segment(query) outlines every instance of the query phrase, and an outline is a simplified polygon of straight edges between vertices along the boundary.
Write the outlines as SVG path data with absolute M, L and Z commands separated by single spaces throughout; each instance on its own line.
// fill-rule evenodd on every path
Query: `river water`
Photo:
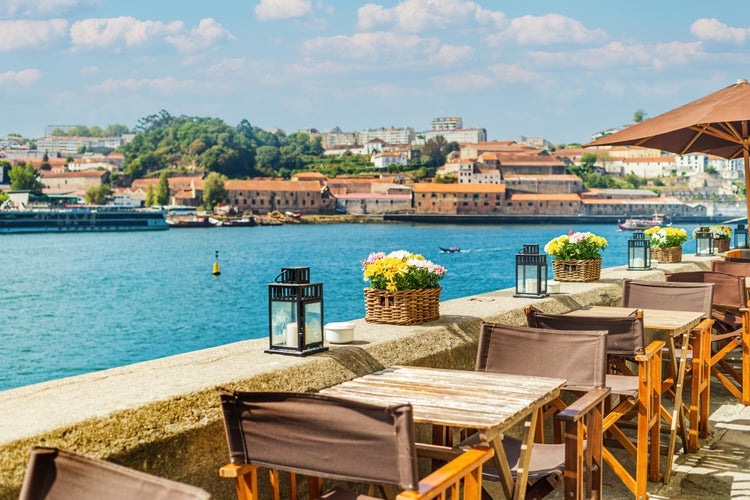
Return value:
M 146 232 L 2 235 L 0 263 L 0 390 L 98 370 L 268 335 L 268 286 L 283 267 L 310 266 L 312 281 L 324 283 L 324 322 L 343 321 L 364 317 L 363 283 L 360 262 L 374 251 L 411 250 L 449 269 L 442 283 L 444 300 L 513 287 L 515 255 L 524 243 L 544 244 L 552 238 L 569 232 L 569 226 L 529 225 L 331 224 L 192 229 Z M 603 267 L 625 265 L 629 232 L 620 232 L 614 224 L 573 227 L 577 231 L 592 231 L 608 239 L 610 246 L 603 253 Z M 463 252 L 444 255 L 438 247 L 459 246 Z M 218 250 L 221 276 L 212 276 L 212 265 Z

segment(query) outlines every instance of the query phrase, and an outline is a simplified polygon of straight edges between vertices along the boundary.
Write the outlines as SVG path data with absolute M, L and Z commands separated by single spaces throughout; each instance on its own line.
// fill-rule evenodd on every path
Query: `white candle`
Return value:
M 636 267 L 642 268 L 644 266 L 644 262 L 643 258 L 638 257 L 633 259 L 633 266 Z
M 527 278 L 525 284 L 525 289 L 526 293 L 536 292 L 537 290 L 537 286 L 538 280 L 534 278 Z
M 287 324 L 285 329 L 286 339 L 285 345 L 288 347 L 298 347 L 298 337 L 297 324 L 293 322 Z

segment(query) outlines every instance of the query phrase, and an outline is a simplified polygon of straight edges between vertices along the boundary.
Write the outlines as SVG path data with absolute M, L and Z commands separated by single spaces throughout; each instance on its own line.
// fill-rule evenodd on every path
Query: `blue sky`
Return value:
M 140 118 L 165 109 L 171 114 L 219 117 L 234 126 L 243 118 L 262 128 L 278 127 L 292 133 L 307 126 L 322 129 L 337 126 L 346 131 L 395 126 L 426 130 L 435 116 L 461 116 L 466 127 L 485 127 L 489 139 L 503 140 L 517 135 L 542 136 L 555 143 L 586 142 L 596 131 L 628 123 L 639 108 L 652 117 L 750 76 L 750 9 L 740 1 L 701 2 L 663 0 L 615 2 L 550 1 L 424 0 L 357 2 L 346 0 L 179 0 L 0 0 L 0 135 L 13 132 L 29 137 L 41 137 L 47 124 L 107 125 L 118 122 L 133 128 Z

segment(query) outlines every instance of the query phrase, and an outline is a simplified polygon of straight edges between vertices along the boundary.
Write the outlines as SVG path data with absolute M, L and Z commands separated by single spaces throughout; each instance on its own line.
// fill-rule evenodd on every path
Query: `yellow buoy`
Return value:
M 215 256 L 215 261 L 213 264 L 213 275 L 217 276 L 221 274 L 220 272 L 218 258 L 218 251 L 216 251 Z

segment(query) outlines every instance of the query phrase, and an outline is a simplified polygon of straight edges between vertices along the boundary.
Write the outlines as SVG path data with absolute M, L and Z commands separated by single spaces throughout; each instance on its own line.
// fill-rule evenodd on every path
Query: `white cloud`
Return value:
M 495 64 L 488 68 L 493 77 L 493 80 L 499 83 L 527 83 L 533 81 L 537 78 L 537 74 L 518 65 L 514 64 Z
M 505 23 L 505 15 L 499 11 L 491 11 L 483 8 L 473 1 L 461 0 L 405 0 L 394 7 L 388 8 L 378 4 L 366 4 L 358 9 L 358 27 L 363 30 L 370 30 L 385 26 L 394 26 L 404 31 L 411 32 L 422 32 L 428 30 L 444 29 L 460 27 L 487 26 L 498 28 Z
M 57 39 L 66 36 L 66 31 L 68 24 L 66 20 L 62 19 L 53 19 L 44 21 L 26 21 L 22 20 L 4 21 L 0 21 L 0 51 L 9 51 L 19 49 L 32 48 L 37 49 L 45 47 L 49 45 Z
M 230 32 L 212 18 L 203 18 L 197 27 L 192 28 L 189 34 L 169 35 L 165 39 L 173 45 L 182 53 L 189 53 L 204 49 L 220 41 L 234 38 Z
M 150 90 L 166 94 L 178 92 L 181 93 L 191 93 L 200 90 L 200 85 L 193 80 L 179 80 L 170 77 L 159 79 L 123 79 L 125 80 L 109 79 L 105 80 L 98 84 L 89 87 L 90 90 L 108 93 L 123 91 L 129 91 Z
M 471 58 L 474 55 L 475 49 L 469 46 L 462 46 L 442 45 L 439 50 L 436 57 L 436 61 L 446 66 L 450 66 L 461 62 Z
M 561 67 L 573 67 L 600 68 L 620 66 L 650 66 L 656 69 L 661 69 L 671 64 L 682 64 L 703 57 L 702 42 L 673 42 L 653 45 L 637 44 L 628 45 L 618 41 L 609 43 L 601 47 L 573 52 L 530 52 L 531 57 L 539 64 Z
M 17 72 L 13 71 L 7 71 L 0 74 L 0 86 L 8 84 L 16 84 L 22 86 L 32 85 L 41 79 L 42 75 L 41 71 L 34 69 L 25 69 Z
M 732 42 L 740 44 L 744 43 L 750 34 L 750 29 L 746 28 L 733 28 L 721 22 L 714 18 L 709 19 L 703 18 L 694 22 L 691 26 L 691 33 L 701 40 L 705 40 L 725 42 Z
M 90 66 L 88 66 L 84 67 L 80 70 L 82 74 L 93 74 L 97 72 L 98 72 L 98 66 L 94 65 Z
M 606 38 L 606 32 L 600 29 L 589 30 L 579 21 L 557 14 L 549 14 L 542 16 L 533 16 L 529 15 L 516 18 L 512 20 L 507 30 L 487 36 L 484 41 L 490 46 L 497 46 L 505 39 L 512 39 L 521 45 L 544 45 L 566 43 L 573 43 L 580 44 L 600 41 Z
M 495 87 L 505 84 L 509 84 L 526 83 L 539 80 L 538 75 L 531 71 L 514 64 L 497 64 L 488 67 L 486 71 L 481 72 L 475 71 L 463 73 L 455 73 L 438 77 L 433 80 L 442 88 L 455 91 L 466 92 Z
M 124 44 L 129 47 L 146 43 L 150 38 L 179 34 L 184 28 L 182 21 L 176 21 L 166 24 L 159 21 L 142 21 L 129 16 L 123 16 L 115 18 L 92 18 L 76 22 L 71 26 L 70 33 L 73 45 L 78 48 L 105 48 Z
M 423 38 L 416 35 L 411 35 L 382 32 L 373 33 L 360 33 L 349 36 L 341 35 L 330 37 L 320 37 L 308 40 L 303 45 L 303 50 L 309 53 L 334 54 L 341 58 L 373 61 L 385 59 L 391 61 L 396 60 L 431 59 L 437 52 L 439 43 L 435 38 Z
M 261 0 L 255 8 L 255 13 L 258 19 L 262 21 L 279 20 L 302 17 L 310 13 L 312 9 L 311 0 Z
M 59 14 L 79 6 L 86 6 L 99 4 L 101 0 L 2 0 L 0 3 L 0 12 L 4 12 L 6 16 L 13 17 L 21 16 L 26 17 L 42 17 Z

